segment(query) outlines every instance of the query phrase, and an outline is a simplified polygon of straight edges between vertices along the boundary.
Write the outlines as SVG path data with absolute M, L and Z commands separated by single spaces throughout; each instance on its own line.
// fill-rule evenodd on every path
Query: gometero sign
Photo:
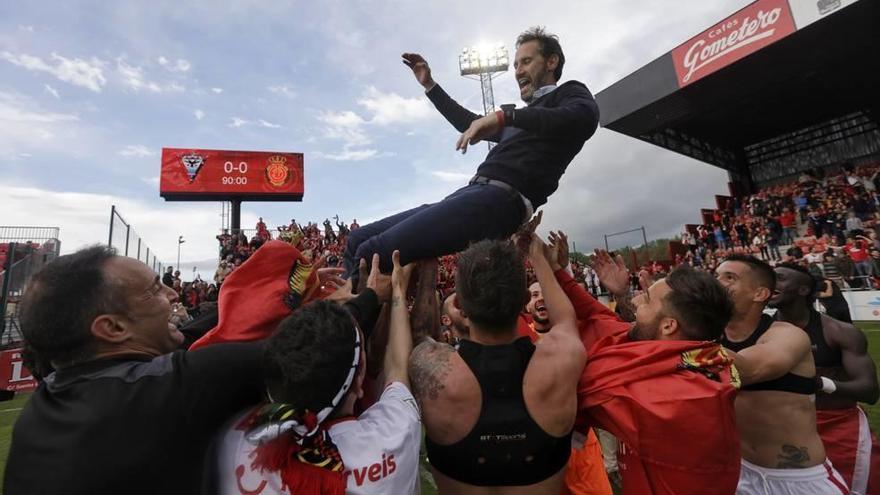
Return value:
M 674 49 L 672 55 L 679 86 L 684 87 L 726 66 L 783 38 L 796 30 L 787 0 L 759 0 L 718 23 Z

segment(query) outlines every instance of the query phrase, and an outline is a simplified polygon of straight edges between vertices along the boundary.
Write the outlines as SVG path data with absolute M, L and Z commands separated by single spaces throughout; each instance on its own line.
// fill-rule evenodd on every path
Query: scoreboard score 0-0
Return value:
M 235 199 L 246 201 L 301 201 L 304 193 L 303 154 L 296 153 L 212 150 L 181 148 L 163 148 L 160 181 L 160 196 L 169 201 L 221 201 Z

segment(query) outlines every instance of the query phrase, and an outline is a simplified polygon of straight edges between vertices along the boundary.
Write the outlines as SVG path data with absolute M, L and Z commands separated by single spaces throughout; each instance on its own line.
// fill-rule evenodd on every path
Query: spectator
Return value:
M 60 257 L 45 267 L 33 279 L 21 307 L 21 328 L 38 368 L 51 372 L 32 395 L 15 425 L 4 480 L 4 494 L 65 493 L 191 494 L 200 492 L 205 455 L 217 430 L 234 412 L 259 400 L 263 389 L 259 361 L 262 344 L 220 344 L 202 350 L 185 353 L 177 350 L 184 337 L 169 321 L 177 294 L 160 282 L 153 270 L 137 260 L 116 255 L 112 249 L 97 245 Z
M 765 237 L 763 233 L 759 232 L 753 237 L 752 244 L 753 248 L 758 252 L 759 252 L 762 260 L 769 260 L 769 254 L 767 245 Z
M 847 235 L 852 234 L 860 235 L 864 229 L 861 219 L 857 217 L 854 210 L 850 210 L 847 214 L 847 218 L 845 223 L 846 233 Z
M 856 275 L 866 280 L 873 277 L 873 264 L 869 256 L 867 242 L 861 238 L 857 238 L 853 236 L 849 236 L 845 249 L 853 263 L 855 267 Z
M 779 218 L 779 223 L 783 230 L 781 242 L 784 245 L 794 244 L 794 240 L 797 236 L 797 231 L 795 215 L 789 208 L 785 208 Z
M 229 275 L 232 271 L 227 262 L 224 258 L 220 263 L 214 275 L 213 280 L 218 286 L 222 284 L 225 277 Z
M 173 271 L 173 267 L 169 265 L 163 275 L 162 280 L 163 284 L 168 287 L 172 287 L 174 283 L 174 277 L 172 273 Z

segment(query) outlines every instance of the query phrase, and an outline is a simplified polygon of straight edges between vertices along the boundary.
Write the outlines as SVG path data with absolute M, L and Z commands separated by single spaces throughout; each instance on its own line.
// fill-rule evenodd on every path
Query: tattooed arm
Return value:
M 447 344 L 439 343 L 429 338 L 416 346 L 411 355 L 409 363 L 409 374 L 412 392 L 419 404 L 423 409 L 425 401 L 433 401 L 438 399 L 440 393 L 444 388 L 444 382 L 451 369 L 451 358 L 455 351 L 453 347 Z
M 392 291 L 388 340 L 384 361 L 385 386 L 397 381 L 409 387 L 407 365 L 412 349 L 412 340 L 406 296 L 409 279 L 413 265 L 400 266 L 400 252 L 395 250 L 392 254 L 393 268 L 391 279 Z

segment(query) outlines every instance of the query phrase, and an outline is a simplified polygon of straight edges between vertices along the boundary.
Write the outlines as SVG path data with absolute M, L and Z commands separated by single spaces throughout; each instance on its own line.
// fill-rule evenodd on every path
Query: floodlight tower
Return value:
M 492 85 L 492 79 L 508 70 L 509 66 L 509 57 L 507 49 L 502 42 L 495 45 L 482 45 L 464 48 L 459 56 L 460 72 L 462 76 L 472 78 L 476 75 L 481 84 L 484 115 L 495 111 L 494 97 Z M 488 143 L 490 149 L 494 143 Z

